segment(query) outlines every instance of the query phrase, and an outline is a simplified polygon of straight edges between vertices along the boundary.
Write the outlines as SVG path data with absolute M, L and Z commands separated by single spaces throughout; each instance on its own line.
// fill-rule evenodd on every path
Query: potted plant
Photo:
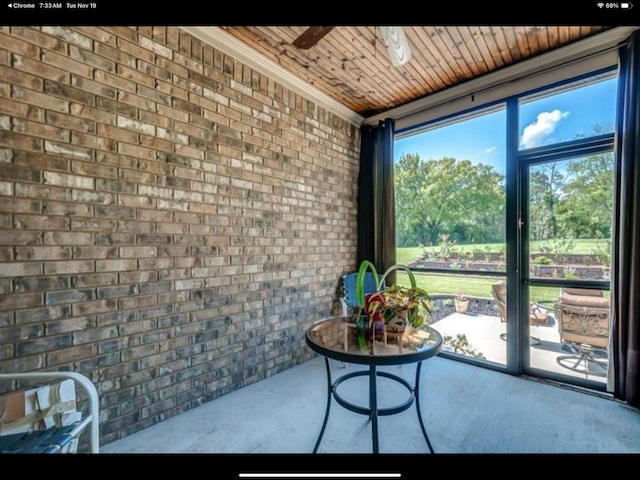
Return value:
M 456 312 L 461 313 L 466 313 L 468 309 L 469 302 L 469 298 L 467 296 L 460 292 L 459 292 L 455 294 L 454 300 L 456 311 Z
M 403 332 L 407 325 L 416 328 L 425 323 L 430 312 L 430 296 L 425 290 L 417 286 L 414 274 L 406 265 L 396 264 L 388 268 L 380 278 L 377 271 L 371 262 L 365 260 L 361 264 L 358 274 L 356 289 L 356 295 L 363 310 L 368 317 L 370 326 L 375 322 L 382 322 L 388 332 L 397 333 Z M 405 270 L 409 278 L 411 286 L 407 287 L 396 284 L 384 289 L 382 287 L 388 274 L 393 270 Z M 364 296 L 364 274 L 370 269 L 376 280 L 377 292 Z

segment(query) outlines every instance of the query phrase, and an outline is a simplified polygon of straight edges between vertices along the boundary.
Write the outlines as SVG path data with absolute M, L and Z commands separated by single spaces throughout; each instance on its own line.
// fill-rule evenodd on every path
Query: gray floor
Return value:
M 515 377 L 437 357 L 424 361 L 420 381 L 420 405 L 428 434 L 436 454 L 534 454 L 601 453 L 640 454 L 640 411 L 616 401 L 558 386 Z M 229 394 L 120 440 L 101 446 L 101 453 L 154 454 L 307 454 L 312 452 L 322 424 L 326 403 L 326 378 L 324 360 L 317 358 Z M 351 412 L 332 401 L 329 419 L 318 453 L 343 454 L 368 454 L 372 450 L 371 425 L 366 416 Z M 417 421 L 416 408 L 412 407 L 402 413 L 379 418 L 380 453 L 399 454 L 428 454 L 428 448 Z M 384 378 L 379 381 L 381 407 L 389 406 L 407 398 L 408 390 Z M 366 405 L 367 383 L 363 376 L 341 384 L 340 393 L 354 403 Z M 414 383 L 414 364 L 384 368 Z M 362 368 L 353 364 L 341 369 L 341 364 L 332 362 L 334 376 Z

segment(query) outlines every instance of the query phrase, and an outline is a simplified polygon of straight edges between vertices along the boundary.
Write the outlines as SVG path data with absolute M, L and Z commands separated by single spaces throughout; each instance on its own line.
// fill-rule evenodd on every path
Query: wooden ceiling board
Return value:
M 412 59 L 406 64 L 396 67 L 391 65 L 386 46 L 379 29 L 374 26 L 336 26 L 313 46 L 307 49 L 296 48 L 293 43 L 308 26 L 227 26 L 219 27 L 293 75 L 358 114 L 366 118 L 515 64 L 610 28 L 597 26 L 403 26 L 412 54 Z
M 414 28 L 407 28 L 406 33 L 412 49 L 412 61 L 410 62 L 417 73 L 418 77 L 421 81 L 425 94 L 433 93 L 439 89 L 441 84 L 441 80 L 435 71 L 431 61 L 428 57 L 428 50 L 423 39 L 420 35 L 421 32 L 424 36 L 424 32 Z

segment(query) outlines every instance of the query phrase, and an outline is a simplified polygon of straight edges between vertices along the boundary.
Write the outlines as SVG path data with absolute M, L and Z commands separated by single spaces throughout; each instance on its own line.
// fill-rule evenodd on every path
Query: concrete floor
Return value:
M 420 405 L 426 428 L 436 454 L 519 453 L 526 454 L 561 453 L 640 453 L 640 412 L 616 401 L 558 386 L 512 376 L 440 357 L 424 361 L 420 381 Z M 327 385 L 324 359 L 318 357 L 117 441 L 101 446 L 102 454 L 200 454 L 231 455 L 234 470 L 267 468 L 265 462 L 271 456 L 311 454 L 323 421 L 327 397 Z M 304 456 L 310 468 L 329 468 L 321 459 L 327 454 L 358 456 L 372 452 L 371 423 L 366 416 L 351 412 L 332 401 L 326 432 L 316 455 Z M 397 415 L 380 417 L 380 453 L 396 455 L 430 453 L 418 423 L 415 405 Z M 408 391 L 394 382 L 379 379 L 379 402 L 381 407 L 394 405 L 407 398 Z M 358 404 L 367 405 L 367 383 L 365 377 L 357 377 L 341 384 L 341 395 Z M 416 370 L 414 364 L 384 368 L 414 383 Z M 331 362 L 334 377 L 362 367 Z M 276 465 L 289 471 L 295 466 L 280 462 Z

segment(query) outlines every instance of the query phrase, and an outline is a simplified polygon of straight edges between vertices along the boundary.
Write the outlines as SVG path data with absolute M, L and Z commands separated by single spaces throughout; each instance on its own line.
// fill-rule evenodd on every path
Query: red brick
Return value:
M 135 93 L 136 91 L 136 83 L 127 79 L 120 75 L 115 73 L 116 72 L 111 73 L 104 71 L 95 71 L 95 80 L 101 84 L 106 85 L 112 88 L 124 91 Z M 126 67 L 121 65 L 117 65 L 118 72 Z M 117 98 L 110 95 L 105 95 L 111 98 Z
M 12 97 L 19 100 L 38 105 L 38 102 L 31 102 L 30 99 L 40 96 L 41 97 L 45 96 L 41 94 L 37 95 L 34 91 L 43 89 L 44 82 L 42 78 L 30 74 L 10 67 L 0 66 L 0 77 L 5 82 L 14 86 L 12 89 Z
M 71 169 L 73 173 L 88 177 L 118 178 L 118 170 L 114 167 L 101 165 L 97 163 L 77 161 L 71 161 Z
M 100 273 L 102 274 L 88 274 L 76 275 L 72 277 L 72 283 L 74 287 L 104 286 L 113 285 L 117 284 L 118 280 L 117 273 L 112 273 L 106 274 Z
M 100 260 L 96 261 L 96 272 L 114 271 L 117 272 L 137 269 L 137 263 L 135 259 L 129 259 L 127 260 Z
M 15 149 L 38 151 L 42 151 L 43 147 L 43 140 L 34 137 L 13 132 L 6 130 L 0 130 L 0 146 L 6 146 Z
M 92 357 L 96 355 L 97 349 L 94 344 L 90 344 L 86 345 L 82 345 L 47 353 L 47 364 L 52 367 L 62 364 L 79 361 L 79 360 Z
M 16 247 L 16 260 L 59 260 L 71 258 L 71 252 L 69 248 L 66 248 L 54 246 L 30 246 L 28 247 Z
M 32 121 L 14 119 L 13 126 L 13 131 L 39 137 L 60 141 L 68 142 L 70 139 L 70 131 L 54 126 L 37 122 L 30 122 Z
M 72 247 L 72 255 L 74 259 L 105 259 L 118 258 L 118 248 L 109 246 L 87 246 L 83 247 Z
M 14 279 L 13 282 L 14 291 L 22 293 L 31 292 L 42 292 L 52 290 L 66 289 L 70 288 L 70 278 L 62 276 L 45 276 L 43 277 L 19 277 Z
M 36 106 L 5 98 L 0 97 L 0 111 L 7 115 L 19 118 L 29 119 L 37 121 L 43 121 L 45 117 L 44 110 Z
M 68 260 L 70 261 L 58 262 L 45 262 L 44 269 L 46 275 L 57 274 L 71 274 L 91 272 L 95 271 L 94 262 L 90 260 Z
M 59 319 L 60 317 L 45 318 L 45 327 L 48 333 L 53 335 L 78 331 L 82 331 L 91 328 L 95 328 L 96 324 L 91 317 L 85 317 Z M 64 307 L 46 307 L 49 309 L 60 308 L 64 308 L 70 312 L 66 314 L 67 317 L 71 315 L 70 311 L 72 306 L 66 306 Z M 77 304 L 72 307 L 78 306 L 83 304 Z
M 0 212 L 27 213 L 42 213 L 42 204 L 37 201 L 26 199 L 11 198 L 6 201 L 0 203 Z
M 96 101 L 93 93 L 88 92 L 57 82 L 49 80 L 45 80 L 44 89 L 46 93 L 53 95 L 62 97 L 79 103 L 95 106 Z
M 41 107 L 65 113 L 69 113 L 69 108 L 70 102 L 66 99 L 60 98 L 50 95 L 25 88 L 14 87 L 12 91 L 12 97 L 17 100 L 21 101 Z M 34 88 L 38 90 L 43 90 L 43 85 L 38 83 Z
M 70 103 L 70 111 L 72 116 L 76 117 L 85 118 L 91 121 L 99 122 L 105 124 L 115 124 L 116 114 L 110 111 L 106 111 L 85 105 L 74 103 Z
M 46 64 L 58 67 L 62 69 L 90 79 L 92 76 L 92 67 L 81 62 L 72 59 L 67 56 L 50 51 L 45 50 L 42 55 L 41 60 Z
M 64 172 L 70 169 L 67 159 L 34 152 L 16 152 L 13 161 L 14 165 L 18 167 L 25 172 L 29 171 L 34 172 L 38 172 L 41 170 L 51 170 Z M 55 199 L 56 194 L 51 191 L 54 189 L 49 189 L 45 187 L 47 189 L 46 198 Z M 35 192 L 37 188 L 43 187 L 32 185 L 27 187 L 33 190 L 33 196 L 38 196 Z M 37 179 L 31 180 L 40 182 L 40 173 Z M 51 194 L 54 196 L 49 196 Z
M 42 295 L 38 293 L 14 294 L 16 293 L 8 295 L 0 295 L 0 310 L 14 310 L 31 308 L 43 305 Z
M 87 26 L 76 26 L 73 30 L 84 36 L 95 40 L 98 42 L 94 42 L 94 49 L 100 44 L 115 46 L 116 44 L 116 36 L 111 32 L 109 32 L 99 27 Z
M 100 71 L 105 71 L 114 72 L 116 68 L 116 63 L 100 55 L 96 55 L 90 51 L 91 46 L 81 45 L 82 49 L 71 44 L 69 48 L 69 57 L 80 61 L 84 64 L 95 67 Z
M 19 38 L 49 50 L 64 52 L 66 49 L 67 43 L 60 40 L 59 39 L 42 33 L 38 30 L 32 27 L 12 26 L 12 34 Z
M 48 245 L 91 245 L 93 242 L 93 235 L 90 233 L 68 232 L 44 232 L 44 243 Z
M 35 230 L 68 230 L 70 225 L 69 219 L 64 217 L 52 217 L 41 215 L 14 215 L 14 224 L 16 229 Z
M 118 143 L 118 153 L 147 159 L 151 160 L 155 158 L 155 150 L 143 147 L 137 145 L 133 145 L 125 143 Z
M 110 220 L 88 219 L 72 219 L 71 226 L 72 231 L 83 231 L 90 232 L 92 231 L 97 232 L 114 231 L 117 226 L 117 222 Z
M 70 81 L 70 75 L 68 71 L 60 68 L 46 65 L 39 61 L 39 58 L 29 58 L 26 56 L 13 55 L 13 67 L 21 71 L 43 78 L 62 83 L 68 84 Z
M 58 142 L 49 141 L 45 141 L 44 148 L 47 153 L 63 155 L 64 156 L 77 158 L 85 160 L 89 160 L 93 159 L 94 150 L 88 149 L 67 144 L 62 144 Z
M 130 271 L 119 273 L 119 283 L 124 284 L 137 283 L 154 282 L 158 280 L 157 272 L 153 271 Z
M 41 232 L 31 231 L 3 231 L 0 237 L 0 245 L 36 245 L 42 243 Z
M 57 37 L 65 41 L 75 45 L 78 45 L 84 48 L 91 49 L 93 44 L 92 40 L 74 29 L 57 26 L 43 26 L 42 29 L 43 33 Z
M 101 300 L 89 302 L 85 302 L 77 304 L 72 305 L 73 316 L 77 316 L 90 315 L 98 313 L 113 311 L 117 309 L 117 301 L 114 299 L 104 299 L 106 300 Z

